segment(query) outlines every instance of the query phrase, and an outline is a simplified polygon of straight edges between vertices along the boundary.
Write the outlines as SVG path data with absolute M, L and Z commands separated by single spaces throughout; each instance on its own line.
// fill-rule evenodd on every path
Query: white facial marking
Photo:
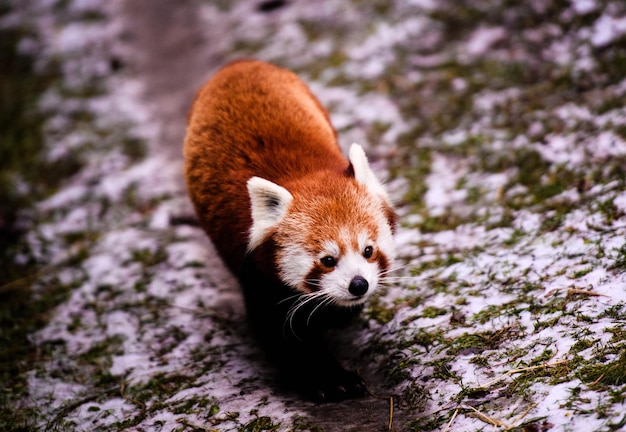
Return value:
M 278 256 L 281 280 L 286 284 L 290 286 L 298 289 L 304 292 L 308 291 L 306 287 L 306 278 L 313 265 L 319 258 L 309 253 L 300 245 L 295 244 L 285 246 Z
M 368 234 L 365 232 L 360 232 L 358 235 L 358 246 L 360 251 L 363 252 L 366 247 L 368 246 L 372 246 L 374 242 L 370 240 Z
M 323 249 L 319 256 L 320 259 L 326 256 L 331 256 L 334 258 L 339 258 L 340 254 L 340 249 L 338 244 L 334 241 L 327 241 L 323 243 Z

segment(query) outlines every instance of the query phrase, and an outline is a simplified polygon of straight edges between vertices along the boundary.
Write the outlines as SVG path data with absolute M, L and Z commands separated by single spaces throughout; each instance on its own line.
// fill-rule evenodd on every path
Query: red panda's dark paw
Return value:
M 312 391 L 314 389 L 313 397 L 316 402 L 338 402 L 343 400 L 357 398 L 363 396 L 366 391 L 366 384 L 357 372 L 342 370 L 320 378 L 319 382 L 313 383 Z

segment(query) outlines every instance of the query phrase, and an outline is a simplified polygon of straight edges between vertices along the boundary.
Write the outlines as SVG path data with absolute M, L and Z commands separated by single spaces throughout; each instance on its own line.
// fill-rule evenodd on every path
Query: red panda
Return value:
M 323 335 L 328 328 L 343 326 L 359 313 L 390 267 L 395 255 L 394 235 L 396 216 L 384 187 L 374 174 L 361 147 L 353 143 L 347 160 L 342 154 L 327 112 L 305 84 L 291 72 L 261 61 L 244 60 L 231 63 L 222 69 L 199 90 L 190 112 L 184 146 L 184 171 L 188 190 L 201 225 L 211 239 L 225 263 L 238 278 L 243 290 L 249 324 L 272 361 L 297 389 L 319 401 L 333 401 L 362 396 L 366 385 L 358 374 L 344 369 L 325 346 Z

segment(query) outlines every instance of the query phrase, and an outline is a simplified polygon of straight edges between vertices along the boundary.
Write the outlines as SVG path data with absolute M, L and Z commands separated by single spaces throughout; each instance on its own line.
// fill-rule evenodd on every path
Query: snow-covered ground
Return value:
M 68 287 L 68 298 L 52 311 L 47 325 L 29 337 L 41 354 L 32 361 L 19 407 L 34 407 L 39 414 L 34 423 L 42 430 L 358 430 L 473 431 L 501 429 L 527 431 L 613 431 L 625 427 L 626 344 L 626 6 L 620 1 L 522 2 L 434 1 L 212 2 L 189 2 L 184 6 L 157 4 L 162 16 L 129 12 L 131 0 L 104 2 L 95 0 L 14 2 L 14 11 L 1 25 L 26 25 L 34 35 L 21 43 L 23 51 L 35 54 L 41 67 L 52 61 L 62 64 L 62 83 L 47 90 L 39 105 L 50 114 L 45 130 L 50 159 L 76 151 L 85 167 L 37 207 L 37 222 L 27 238 L 31 250 L 45 265 L 34 289 L 42 297 L 52 283 Z M 241 296 L 203 232 L 188 220 L 193 213 L 181 179 L 182 161 L 175 146 L 182 146 L 185 113 L 197 84 L 227 60 L 246 56 L 274 62 L 298 72 L 330 111 L 344 148 L 353 142 L 363 143 L 396 201 L 402 224 L 397 237 L 401 256 L 384 294 L 374 300 L 360 321 L 338 337 L 351 367 L 360 368 L 375 396 L 330 407 L 318 406 L 276 389 L 274 377 L 247 333 Z M 206 65 L 206 70 L 188 71 L 159 58 L 167 85 L 153 77 L 150 57 L 175 39 L 182 54 L 171 61 Z M 186 19 L 173 17 L 183 9 L 196 20 L 188 38 L 175 38 Z M 142 40 L 142 26 L 163 24 L 161 38 Z

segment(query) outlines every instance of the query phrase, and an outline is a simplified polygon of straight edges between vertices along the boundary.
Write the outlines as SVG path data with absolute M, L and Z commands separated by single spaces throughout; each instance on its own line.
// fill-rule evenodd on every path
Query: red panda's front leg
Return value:
M 283 348 L 283 358 L 277 363 L 286 378 L 292 381 L 296 389 L 311 399 L 320 402 L 332 402 L 364 396 L 366 389 L 366 384 L 358 373 L 344 369 L 326 347 L 322 339 L 317 340 L 287 341 Z

